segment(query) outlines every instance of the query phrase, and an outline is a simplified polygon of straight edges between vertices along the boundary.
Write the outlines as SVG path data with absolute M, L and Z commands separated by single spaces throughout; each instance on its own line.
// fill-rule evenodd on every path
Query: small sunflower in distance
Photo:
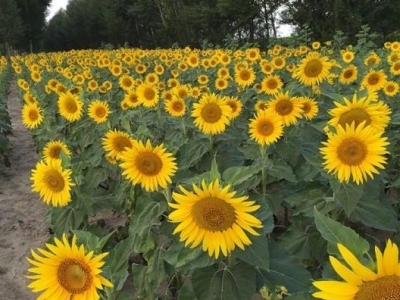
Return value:
M 294 100 L 294 98 L 290 97 L 288 92 L 284 93 L 278 93 L 275 98 L 268 102 L 268 108 L 272 110 L 276 113 L 281 116 L 284 126 L 288 126 L 296 123 L 298 119 L 302 117 L 302 104 L 299 102 Z
M 127 148 L 132 148 L 134 139 L 133 139 L 125 132 L 115 129 L 113 130 L 109 130 L 102 139 L 102 146 L 106 153 L 106 156 L 112 159 L 119 159 L 122 152 Z
M 191 115 L 195 118 L 194 123 L 203 133 L 213 135 L 218 134 L 223 132 L 229 123 L 229 116 L 231 112 L 231 107 L 223 100 L 215 94 L 211 93 L 205 93 L 200 99 L 198 103 L 194 103 L 193 108 Z
M 354 122 L 350 125 L 346 124 L 345 127 L 337 126 L 336 133 L 331 133 L 326 142 L 321 142 L 324 146 L 319 149 L 324 159 L 324 167 L 328 172 L 334 174 L 340 182 L 349 182 L 350 178 L 358 184 L 361 184 L 369 178 L 373 178 L 375 174 L 379 174 L 378 169 L 383 169 L 387 159 L 384 155 L 388 153 L 387 148 L 389 144 L 386 137 L 382 137 L 382 132 L 376 130 L 370 126 L 366 126 L 364 121 L 356 127 Z
M 243 103 L 236 97 L 230 96 L 228 96 L 224 98 L 226 102 L 227 105 L 231 108 L 231 112 L 229 116 L 230 119 L 232 120 L 236 118 L 241 114 L 243 107 Z
M 43 156 L 45 161 L 51 160 L 54 159 L 58 159 L 60 158 L 60 154 L 63 153 L 68 156 L 72 153 L 70 151 L 69 149 L 65 143 L 59 140 L 53 140 L 55 141 L 51 141 L 47 142 L 42 151 Z
M 103 287 L 113 287 L 113 284 L 101 275 L 101 268 L 104 264 L 103 260 L 109 253 L 102 253 L 94 256 L 93 251 L 87 252 L 83 245 L 78 246 L 75 234 L 70 243 L 64 233 L 62 239 L 54 238 L 54 244 L 46 244 L 47 249 L 38 248 L 36 251 L 31 251 L 32 258 L 26 257 L 31 266 L 28 270 L 29 274 L 26 277 L 33 281 L 27 286 L 35 293 L 42 293 L 37 299 L 78 300 L 84 300 L 91 299 L 96 300 L 100 299 L 97 289 L 103 289 Z
M 282 119 L 279 115 L 274 112 L 270 110 L 259 110 L 254 118 L 250 120 L 249 129 L 250 137 L 257 142 L 261 146 L 265 145 L 269 145 L 276 142 L 283 134 L 284 130 Z
M 302 105 L 302 114 L 307 120 L 311 120 L 316 117 L 319 111 L 318 103 L 313 99 L 308 97 L 302 96 L 304 97 L 297 97 L 296 100 L 300 102 Z
M 173 181 L 171 179 L 177 170 L 176 158 L 170 153 L 166 149 L 163 144 L 153 147 L 148 139 L 145 145 L 142 141 L 133 141 L 133 147 L 125 150 L 120 156 L 121 160 L 120 166 L 123 170 L 123 175 L 134 184 L 139 184 L 147 191 L 156 191 L 159 187 L 164 188 Z
M 60 115 L 68 121 L 71 122 L 76 121 L 80 119 L 83 111 L 83 105 L 81 101 L 78 96 L 73 94 L 69 92 L 65 92 L 67 93 L 62 93 L 59 97 L 58 102 L 58 106 Z
M 42 111 L 38 105 L 37 103 L 27 103 L 29 104 L 24 104 L 22 110 L 22 122 L 26 127 L 30 129 L 34 129 L 40 125 L 43 121 Z
M 313 85 L 318 84 L 325 80 L 328 77 L 332 64 L 327 57 L 323 56 L 316 52 L 310 52 L 300 63 L 293 74 L 294 78 L 297 78 L 302 84 L 309 85 Z
M 183 117 L 186 111 L 186 104 L 184 100 L 184 99 L 181 98 L 176 96 L 172 96 L 174 97 L 170 100 L 166 100 L 164 103 L 165 107 L 165 111 L 169 114 L 174 117 Z
M 107 121 L 108 116 L 110 112 L 108 103 L 104 101 L 96 100 L 92 102 L 91 102 L 88 107 L 88 113 L 89 117 L 93 119 L 97 124 L 103 123 Z
M 282 88 L 283 84 L 283 83 L 280 77 L 276 75 L 267 75 L 269 76 L 265 77 L 261 83 L 261 91 L 265 92 L 264 93 L 272 95 L 278 93 L 281 88 Z
M 389 239 L 386 244 L 383 254 L 380 249 L 375 246 L 376 266 L 376 271 L 372 270 L 361 263 L 353 253 L 342 244 L 338 244 L 339 251 L 346 265 L 333 256 L 329 257 L 331 265 L 336 272 L 344 281 L 334 280 L 317 280 L 312 283 L 319 290 L 313 293 L 313 297 L 317 299 L 333 300 L 391 300 L 400 299 L 400 267 L 398 246 Z
M 253 229 L 258 228 L 262 228 L 262 222 L 250 213 L 259 209 L 259 205 L 255 204 L 255 201 L 249 201 L 247 196 L 235 197 L 236 191 L 230 191 L 231 187 L 229 184 L 221 188 L 218 179 L 208 185 L 203 181 L 200 186 L 192 185 L 194 193 L 179 185 L 180 193 L 174 191 L 172 196 L 176 203 L 169 202 L 168 204 L 173 210 L 169 215 L 170 222 L 179 223 L 172 234 L 176 234 L 180 233 L 180 242 L 185 241 L 185 245 L 194 248 L 201 244 L 203 251 L 207 251 L 209 256 L 217 258 L 222 251 L 223 256 L 228 256 L 237 246 L 243 250 L 246 246 L 252 244 L 246 233 L 246 232 L 256 236 L 260 234 Z
M 38 192 L 45 203 L 56 207 L 61 206 L 66 206 L 71 200 L 71 196 L 70 191 L 72 186 L 74 185 L 71 180 L 71 169 L 63 169 L 61 160 L 56 159 L 46 161 L 41 161 L 37 163 L 35 169 L 33 169 L 30 178 L 32 182 L 32 192 Z

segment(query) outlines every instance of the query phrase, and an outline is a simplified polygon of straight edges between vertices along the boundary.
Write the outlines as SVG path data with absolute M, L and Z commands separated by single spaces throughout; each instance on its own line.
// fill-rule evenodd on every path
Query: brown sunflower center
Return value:
M 251 75 L 250 71 L 248 70 L 241 70 L 239 74 L 240 79 L 244 81 L 248 81 L 250 79 Z
M 272 90 L 277 88 L 278 84 L 278 83 L 275 79 L 271 79 L 267 81 L 267 86 L 269 89 L 273 89 Z
M 65 101 L 65 105 L 64 106 L 65 110 L 69 113 L 75 113 L 78 109 L 78 108 L 77 104 L 75 100 L 71 98 L 67 98 Z
M 163 164 L 162 161 L 158 155 L 152 152 L 145 152 L 141 153 L 136 157 L 135 164 L 140 173 L 141 173 L 148 176 L 154 176 L 158 174 L 162 169 Z
M 303 103 L 303 108 L 302 106 L 303 113 L 307 114 L 308 113 L 311 111 L 311 106 L 308 102 L 304 102 L 306 103 Z
M 126 137 L 120 136 L 121 137 L 116 137 L 113 141 L 113 145 L 114 149 L 118 152 L 121 152 L 125 150 L 125 148 L 131 148 L 132 146 L 132 144 L 130 140 Z
M 38 114 L 37 110 L 30 110 L 28 114 L 29 118 L 31 121 L 35 121 L 39 118 L 39 114 Z
M 386 87 L 386 91 L 390 93 L 395 91 L 395 89 L 393 85 L 387 85 Z
M 368 77 L 368 81 L 367 79 L 369 85 L 375 85 L 379 82 L 380 78 L 381 77 L 377 74 L 372 74 Z
M 350 79 L 353 75 L 354 74 L 353 70 L 349 69 L 350 70 L 346 70 L 343 74 L 343 77 L 346 79 Z
M 274 131 L 274 125 L 271 121 L 267 120 L 262 120 L 264 121 L 259 122 L 257 126 L 257 131 L 260 135 L 265 136 L 270 136 Z
M 395 275 L 389 275 L 382 277 L 372 281 L 363 282 L 353 300 L 396 300 L 400 299 L 400 277 Z
M 172 107 L 172 109 L 176 112 L 181 112 L 184 108 L 183 103 L 180 101 L 174 101 Z
M 275 107 L 276 112 L 280 115 L 283 116 L 290 114 L 293 110 L 293 104 L 290 100 L 286 99 L 281 99 L 283 100 L 278 101 Z
M 320 60 L 318 59 L 311 59 L 307 64 L 304 69 L 304 74 L 308 77 L 316 77 L 322 72 L 323 66 Z
M 123 87 L 128 88 L 132 87 L 133 83 L 129 78 L 124 78 L 122 81 L 122 83 Z
M 235 215 L 235 211 L 232 205 L 228 203 L 221 199 L 213 197 L 209 197 L 199 200 L 192 208 L 192 215 L 194 220 L 198 226 L 206 230 L 211 231 L 223 231 L 228 229 L 234 224 L 236 219 Z
M 338 124 L 340 124 L 344 129 L 346 126 L 346 124 L 351 125 L 354 121 L 356 127 L 365 120 L 365 125 L 369 125 L 371 123 L 371 119 L 369 114 L 363 109 L 359 108 L 354 108 L 344 113 L 340 116 Z
M 93 283 L 93 278 L 90 267 L 85 263 L 81 261 L 74 259 L 65 259 L 59 264 L 57 271 L 57 280 L 61 286 L 71 294 L 81 294 L 89 290 Z
M 49 189 L 54 192 L 60 192 L 64 189 L 65 185 L 65 183 L 64 179 L 60 173 L 58 171 L 54 170 L 48 170 L 50 171 L 46 172 L 44 181 Z
M 55 158 L 55 159 L 59 158 L 61 150 L 62 150 L 61 146 L 57 145 L 50 147 L 49 155 L 51 158 Z
M 133 93 L 134 94 L 130 94 L 129 97 L 129 101 L 134 104 L 138 102 L 138 98 L 137 94 Z
M 231 109 L 232 114 L 233 113 L 237 111 L 238 109 L 237 105 L 236 103 L 232 101 L 233 102 L 229 102 L 227 103 Z
M 156 94 L 154 90 L 151 88 L 146 88 L 144 91 L 143 95 L 144 95 L 145 100 L 151 101 L 154 100 Z
M 97 117 L 102 118 L 106 116 L 107 112 L 105 108 L 106 107 L 100 106 L 98 107 L 96 107 L 95 114 Z
M 337 149 L 337 154 L 340 161 L 344 164 L 350 166 L 357 166 L 363 162 L 367 155 L 367 150 L 366 146 L 364 142 L 358 139 L 349 137 L 351 138 L 344 139 L 340 144 Z
M 201 115 L 204 122 L 209 123 L 215 123 L 219 121 L 222 116 L 222 111 L 219 105 L 215 103 L 207 103 L 203 108 L 201 111 Z

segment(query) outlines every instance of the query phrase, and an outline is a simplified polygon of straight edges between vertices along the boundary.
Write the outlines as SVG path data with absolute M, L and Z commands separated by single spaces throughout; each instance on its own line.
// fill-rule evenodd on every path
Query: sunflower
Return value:
M 247 87 L 253 83 L 255 81 L 256 77 L 255 71 L 250 67 L 242 66 L 237 68 L 236 68 L 234 77 L 236 82 L 238 86 L 243 88 Z
M 108 287 L 113 287 L 113 284 L 100 275 L 102 271 L 101 268 L 104 264 L 103 258 L 108 255 L 108 252 L 96 255 L 91 251 L 87 253 L 83 245 L 77 246 L 77 237 L 74 235 L 70 244 L 64 233 L 62 239 L 54 238 L 54 244 L 46 244 L 47 249 L 43 249 L 39 248 L 35 251 L 31 251 L 32 258 L 26 258 L 31 265 L 28 271 L 30 274 L 26 276 L 33 281 L 27 286 L 35 293 L 42 292 L 38 299 L 76 300 L 95 299 L 101 299 L 96 289 L 103 289 L 103 286 Z
M 63 170 L 61 160 L 57 159 L 52 159 L 54 160 L 41 161 L 36 164 L 36 168 L 32 170 L 31 179 L 33 182 L 32 187 L 32 191 L 39 193 L 44 202 L 53 206 L 66 206 L 71 201 L 70 188 L 74 185 L 71 181 L 71 170 L 69 169 Z
M 129 91 L 133 89 L 135 85 L 135 81 L 132 76 L 128 75 L 122 75 L 119 79 L 118 81 L 121 88 L 126 91 Z
M 253 119 L 250 120 L 249 127 L 249 131 L 251 139 L 255 140 L 261 146 L 265 145 L 269 145 L 276 142 L 283 134 L 284 127 L 281 116 L 280 116 L 271 110 L 267 109 L 268 110 L 259 110 Z
M 374 52 L 371 52 L 364 60 L 364 64 L 367 66 L 372 66 L 377 65 L 379 64 L 381 60 L 379 56 Z
M 147 140 L 146 144 L 140 141 L 133 141 L 133 147 L 126 149 L 120 156 L 121 160 L 120 167 L 124 170 L 122 174 L 134 184 L 139 184 L 147 191 L 156 191 L 159 187 L 166 188 L 172 181 L 171 177 L 176 173 L 177 169 L 176 159 L 172 154 L 167 151 L 163 144 L 162 144 L 153 148 L 149 140 Z
M 78 96 L 73 94 L 69 92 L 65 92 L 67 93 L 63 93 L 59 96 L 58 103 L 59 112 L 62 117 L 71 122 L 75 121 L 80 119 L 83 111 L 83 105 Z
M 127 92 L 124 97 L 123 102 L 126 103 L 127 106 L 133 108 L 140 106 L 142 103 L 142 99 L 139 99 L 138 95 L 137 95 L 136 91 L 132 90 L 131 90 Z
M 390 97 L 392 97 L 396 95 L 399 91 L 399 84 L 397 82 L 391 81 L 387 81 L 383 89 L 384 94 Z
M 268 103 L 268 107 L 282 117 L 283 124 L 286 126 L 296 123 L 298 119 L 302 117 L 302 104 L 295 100 L 289 96 L 288 92 L 284 93 L 278 93 L 275 98 Z
M 208 185 L 203 181 L 200 186 L 192 185 L 194 192 L 190 192 L 180 185 L 179 188 L 181 193 L 173 192 L 172 196 L 176 203 L 168 203 L 174 210 L 168 215 L 171 222 L 180 224 L 175 228 L 173 234 L 180 233 L 180 242 L 185 241 L 185 245 L 194 248 L 202 243 L 202 250 L 208 252 L 209 256 L 219 257 L 220 252 L 227 257 L 237 246 L 243 250 L 246 245 L 250 245 L 251 242 L 245 231 L 253 235 L 260 235 L 253 229 L 262 227 L 262 222 L 251 214 L 261 206 L 255 204 L 255 201 L 249 201 L 247 196 L 235 197 L 236 191 L 228 191 L 232 188 L 229 184 L 221 188 L 218 179 Z
M 332 67 L 332 63 L 328 59 L 327 57 L 323 56 L 316 52 L 311 52 L 302 60 L 293 74 L 294 78 L 296 78 L 303 84 L 307 85 L 311 85 L 318 84 L 325 80 L 329 74 L 330 68 Z
M 89 117 L 93 119 L 97 124 L 103 123 L 106 121 L 108 116 L 110 112 L 108 103 L 104 101 L 97 100 L 93 100 L 89 105 L 88 109 L 88 113 Z
M 116 159 L 119 159 L 122 152 L 127 148 L 132 148 L 133 146 L 133 142 L 134 140 L 125 132 L 115 129 L 113 130 L 109 130 L 102 139 L 102 146 L 106 153 L 106 156 Z
M 63 142 L 59 140 L 55 140 L 47 142 L 42 151 L 43 157 L 46 162 L 53 159 L 58 159 L 60 158 L 60 154 L 63 153 L 67 156 L 71 155 L 71 153 L 67 145 Z
M 29 104 L 24 104 L 22 110 L 22 122 L 26 127 L 30 129 L 34 129 L 39 126 L 42 122 L 43 120 L 42 111 L 40 107 L 39 107 L 37 103 L 27 103 Z
M 358 74 L 358 70 L 356 66 L 352 64 L 350 65 L 341 71 L 339 78 L 339 82 L 343 84 L 350 84 L 356 81 L 357 79 Z
M 358 299 L 356 300 L 400 299 L 400 267 L 398 246 L 389 239 L 383 252 L 375 245 L 376 267 L 376 271 L 370 269 L 362 264 L 352 252 L 342 244 L 338 244 L 339 251 L 346 265 L 333 256 L 329 257 L 331 265 L 336 272 L 344 281 L 334 280 L 317 280 L 312 283 L 319 291 L 313 293 L 313 296 L 318 299 L 335 300 L 347 300 Z
M 174 96 L 173 99 L 165 101 L 165 111 L 169 114 L 174 117 L 180 117 L 184 116 L 186 109 L 186 105 L 184 100 L 179 97 Z
M 379 131 L 383 131 L 390 121 L 390 116 L 391 110 L 387 105 L 379 101 L 375 103 L 370 101 L 368 98 L 364 97 L 359 98 L 355 94 L 351 100 L 344 97 L 344 104 L 334 101 L 336 107 L 330 110 L 329 113 L 332 117 L 327 123 L 334 127 L 340 125 L 344 128 L 346 124 L 350 126 L 353 122 L 357 128 L 360 123 L 365 122 L 365 125 L 371 125 L 372 128 Z
M 223 99 L 225 100 L 227 105 L 231 108 L 231 111 L 229 115 L 229 118 L 232 120 L 238 117 L 241 113 L 243 108 L 243 103 L 236 97 L 232 96 L 228 96 Z
M 143 105 L 144 106 L 149 108 L 151 107 L 155 107 L 157 104 L 159 100 L 159 92 L 157 87 L 151 84 L 147 83 L 142 83 L 137 87 L 136 92 L 137 95 L 139 100 Z
M 358 184 L 363 183 L 368 177 L 373 178 L 374 174 L 379 173 L 377 169 L 383 169 L 387 159 L 384 155 L 388 153 L 386 145 L 390 145 L 385 137 L 381 137 L 382 132 L 376 130 L 370 126 L 364 121 L 356 127 L 354 122 L 350 125 L 346 123 L 345 127 L 339 126 L 336 129 L 336 133 L 331 133 L 326 142 L 322 142 L 324 146 L 319 149 L 324 158 L 324 167 L 328 172 L 337 176 L 340 182 L 348 182 L 352 176 L 352 181 Z
M 275 75 L 267 75 L 269 76 L 265 77 L 261 83 L 261 91 L 262 91 L 267 94 L 272 95 L 278 93 L 281 88 L 282 88 L 283 84 L 283 83 L 279 76 Z
M 299 97 L 294 99 L 298 101 L 302 104 L 302 114 L 307 120 L 311 120 L 316 117 L 319 111 L 318 103 L 313 99 L 308 97 L 302 96 L 304 97 Z
M 345 63 L 349 63 L 352 62 L 355 56 L 354 52 L 353 52 L 349 50 L 344 50 L 343 52 L 342 50 L 341 57 L 342 55 L 342 59 Z
M 393 63 L 390 67 L 390 73 L 393 75 L 400 75 L 400 61 Z
M 226 127 L 229 123 L 229 117 L 231 110 L 230 106 L 218 96 L 212 93 L 205 93 L 200 99 L 198 103 L 194 103 L 193 108 L 191 115 L 195 118 L 194 123 L 203 133 L 212 135 L 220 133 L 224 131 Z
M 264 110 L 268 109 L 268 102 L 267 102 L 263 100 L 259 100 L 255 103 L 254 108 L 257 111 Z
M 363 86 L 369 90 L 367 91 L 373 91 L 382 89 L 385 85 L 387 81 L 387 76 L 384 72 L 383 70 L 370 70 L 363 78 L 361 84 Z
M 216 90 L 221 91 L 222 91 L 228 88 L 229 84 L 228 80 L 225 78 L 221 78 L 217 77 L 215 81 L 215 86 Z

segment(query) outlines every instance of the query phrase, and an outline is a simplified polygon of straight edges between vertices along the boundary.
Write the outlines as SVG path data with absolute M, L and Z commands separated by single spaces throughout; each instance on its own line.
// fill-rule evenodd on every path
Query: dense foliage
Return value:
M 11 122 L 7 107 L 7 95 L 10 81 L 11 77 L 11 68 L 4 56 L 0 57 L 0 172 L 4 166 L 9 166 L 8 155 L 11 149 L 11 144 L 8 137 L 11 132 Z

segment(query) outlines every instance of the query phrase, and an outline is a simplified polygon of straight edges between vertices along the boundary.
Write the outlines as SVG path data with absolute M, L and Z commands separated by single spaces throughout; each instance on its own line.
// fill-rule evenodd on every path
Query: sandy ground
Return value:
M 45 241 L 49 238 L 48 227 L 43 218 L 47 210 L 46 205 L 41 201 L 36 193 L 31 192 L 30 174 L 37 161 L 37 157 L 33 141 L 28 131 L 21 121 L 21 104 L 16 94 L 15 84 L 10 86 L 10 92 L 7 98 L 9 112 L 12 119 L 13 134 L 9 137 L 13 145 L 12 151 L 9 158 L 12 165 L 0 175 L 0 299 L 15 300 L 26 300 L 35 299 L 38 295 L 31 292 L 27 287 L 29 280 L 25 278 L 29 265 L 25 258 L 30 254 L 30 250 L 44 246 Z

